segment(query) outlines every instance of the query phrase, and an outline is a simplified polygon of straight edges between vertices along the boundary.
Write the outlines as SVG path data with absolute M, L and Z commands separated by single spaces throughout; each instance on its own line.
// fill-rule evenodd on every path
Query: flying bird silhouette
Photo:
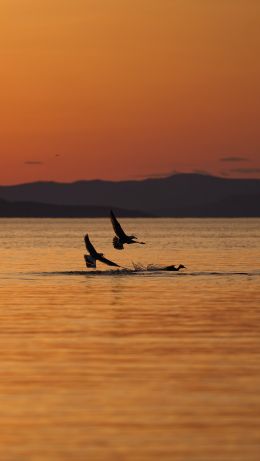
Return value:
M 141 244 L 145 244 L 145 242 L 139 242 L 134 240 L 138 238 L 137 237 L 133 235 L 127 236 L 129 235 L 126 235 L 117 219 L 114 214 L 112 210 L 110 212 L 111 220 L 115 234 L 116 234 L 113 239 L 113 245 L 116 249 L 120 250 L 124 249 L 124 244 L 135 244 L 133 243 Z
M 89 253 L 84 255 L 85 260 L 87 268 L 96 268 L 96 261 L 99 261 L 110 266 L 113 266 L 120 267 L 119 265 L 109 260 L 104 257 L 103 253 L 98 253 L 90 241 L 88 234 L 86 234 L 84 238 L 85 244 L 87 249 Z

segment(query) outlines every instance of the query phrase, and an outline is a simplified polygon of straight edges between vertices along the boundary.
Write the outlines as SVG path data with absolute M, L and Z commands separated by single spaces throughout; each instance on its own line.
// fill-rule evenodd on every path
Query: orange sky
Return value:
M 0 185 L 39 180 L 69 181 L 94 178 L 117 179 L 138 178 L 177 171 L 202 171 L 239 177 L 260 177 L 260 26 L 260 0 L 21 0 L 0 0 L 0 49 L 1 57 L 0 80 L 1 101 L 0 120 Z

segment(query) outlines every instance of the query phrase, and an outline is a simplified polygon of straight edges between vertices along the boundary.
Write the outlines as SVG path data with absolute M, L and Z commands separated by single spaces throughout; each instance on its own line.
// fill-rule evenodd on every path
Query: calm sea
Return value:
M 219 461 L 258 461 L 260 457 L 260 219 L 121 219 L 124 228 L 146 242 L 144 246 L 132 245 L 121 251 L 114 250 L 111 244 L 113 233 L 109 219 L 40 220 L 1 219 L 0 224 L 1 265 L 0 270 L 0 307 L 1 323 L 0 346 L 0 461 Z M 85 271 L 83 236 L 87 231 L 98 251 L 128 269 L 118 271 L 99 264 L 97 270 Z M 145 269 L 150 264 L 158 266 L 180 263 L 188 267 L 179 274 Z M 134 272 L 133 263 L 144 269 Z

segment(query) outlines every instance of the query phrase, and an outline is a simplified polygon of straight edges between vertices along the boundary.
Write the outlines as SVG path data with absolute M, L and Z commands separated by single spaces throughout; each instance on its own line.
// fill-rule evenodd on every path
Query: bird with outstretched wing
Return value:
M 85 260 L 87 267 L 97 268 L 96 267 L 96 261 L 99 261 L 109 266 L 121 267 L 119 265 L 111 261 L 104 257 L 103 253 L 98 253 L 90 241 L 88 234 L 86 234 L 84 238 L 85 243 L 86 247 L 89 253 L 89 255 L 84 255 Z
M 113 245 L 116 249 L 120 250 L 124 249 L 124 244 L 135 244 L 133 243 L 140 244 L 145 244 L 145 242 L 142 242 L 136 241 L 137 237 L 133 235 L 128 236 L 124 231 L 122 227 L 117 219 L 114 214 L 112 210 L 111 209 L 110 214 L 111 220 L 114 231 L 116 235 L 113 238 Z

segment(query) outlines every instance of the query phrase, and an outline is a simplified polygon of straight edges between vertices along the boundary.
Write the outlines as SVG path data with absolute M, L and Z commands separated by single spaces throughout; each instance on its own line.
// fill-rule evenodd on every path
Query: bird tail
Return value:
M 86 255 L 85 253 L 84 257 L 86 265 L 89 268 L 96 268 L 96 262 L 90 255 Z
M 116 236 L 114 236 L 113 241 L 113 245 L 115 249 L 122 250 L 124 247 L 122 243 L 118 237 Z

